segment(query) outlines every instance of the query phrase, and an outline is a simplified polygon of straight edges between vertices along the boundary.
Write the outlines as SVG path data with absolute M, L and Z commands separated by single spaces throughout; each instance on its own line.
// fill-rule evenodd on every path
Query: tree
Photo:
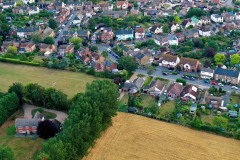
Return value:
M 20 8 L 23 4 L 21 0 L 18 0 L 16 4 L 16 6 L 20 6 Z
M 37 128 L 37 134 L 38 134 L 40 138 L 47 139 L 48 139 L 55 136 L 58 133 L 58 129 L 52 121 L 48 120 L 43 120 L 45 121 L 40 121 Z
M 3 160 L 12 160 L 16 159 L 14 158 L 14 154 L 12 150 L 8 147 L 4 146 L 0 146 L 0 159 Z
M 194 17 L 192 16 L 200 17 L 204 15 L 205 13 L 202 9 L 198 8 L 190 8 L 187 13 L 186 17 L 189 18 Z
M 47 108 L 59 110 L 67 110 L 68 108 L 68 106 L 67 95 L 62 92 L 57 90 L 53 88 L 49 88 L 45 90 L 45 100 L 46 104 L 45 104 Z
M 73 43 L 75 45 L 83 43 L 82 42 L 82 38 L 78 37 L 73 37 L 69 39 L 69 42 Z
M 206 59 L 205 61 L 204 59 L 204 67 L 208 67 L 206 68 L 211 67 L 211 60 L 210 59 Z
M 164 24 L 163 27 L 163 32 L 165 33 L 169 33 L 170 31 L 168 24 Z
M 205 49 L 205 54 L 206 56 L 212 58 L 210 57 L 214 57 L 216 52 L 212 47 L 209 47 Z
M 24 98 L 31 102 L 33 104 L 39 106 L 45 106 L 45 88 L 37 84 L 31 83 L 27 85 L 24 88 Z
M 174 16 L 174 22 L 176 23 L 180 23 L 181 21 L 181 20 L 179 16 Z
M 44 43 L 49 44 L 54 44 L 54 39 L 51 37 L 47 37 L 44 39 Z
M 102 56 L 106 58 L 107 56 L 108 58 L 108 53 L 105 51 L 104 50 L 101 54 Z
M 218 64 L 223 65 L 225 61 L 226 58 L 225 55 L 218 53 L 214 56 L 214 60 L 216 64 Z
M 52 29 L 56 29 L 58 26 L 57 22 L 53 19 L 52 18 L 48 20 L 50 21 L 47 23 L 49 23 L 49 27 Z
M 125 69 L 130 73 L 131 73 L 136 70 L 138 66 L 136 62 L 133 57 L 127 56 L 122 56 L 118 61 L 118 68 L 121 69 Z
M 23 103 L 23 90 L 24 88 L 22 84 L 20 83 L 13 83 L 13 85 L 9 87 L 8 92 L 9 93 L 15 93 L 17 96 L 19 100 L 19 104 L 22 105 Z
M 47 154 L 43 152 L 42 152 L 37 156 L 37 160 L 49 160 L 50 158 L 51 157 Z
M 94 18 L 90 18 L 88 22 L 88 28 L 93 31 L 95 30 L 96 23 L 97 24 Z
M 17 47 L 13 46 L 8 46 L 7 51 L 7 53 L 9 53 L 13 55 L 16 55 L 17 53 Z
M 238 53 L 236 54 L 231 55 L 230 60 L 230 62 L 231 66 L 235 66 L 236 64 L 240 64 L 240 55 Z
M 221 117 L 214 117 L 213 120 L 213 125 L 217 127 L 227 128 L 228 123 L 228 119 L 224 117 L 220 116 Z
M 41 38 L 39 34 L 34 33 L 34 34 L 31 35 L 31 38 L 33 42 L 37 44 L 41 42 Z
M 97 52 L 98 50 L 98 49 L 97 45 L 94 45 L 90 46 L 91 53 L 92 52 Z

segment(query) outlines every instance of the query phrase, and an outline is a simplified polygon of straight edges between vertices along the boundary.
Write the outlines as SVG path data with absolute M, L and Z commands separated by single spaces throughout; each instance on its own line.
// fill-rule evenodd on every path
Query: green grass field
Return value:
M 173 111 L 175 107 L 175 101 L 170 101 L 166 103 L 161 106 L 160 111 L 160 116 L 164 115 L 164 114 L 173 112 Z
M 1 91 L 5 92 L 7 91 L 9 86 L 13 84 L 15 82 L 19 82 L 24 84 L 33 83 L 37 83 L 45 87 L 53 87 L 58 89 L 62 91 L 70 97 L 74 96 L 75 94 L 80 92 L 84 92 L 86 87 L 86 83 L 91 83 L 94 79 L 98 79 L 95 77 L 91 76 L 81 73 L 49 69 L 41 67 L 36 67 L 21 65 L 10 64 L 4 63 L 0 63 L 0 86 Z

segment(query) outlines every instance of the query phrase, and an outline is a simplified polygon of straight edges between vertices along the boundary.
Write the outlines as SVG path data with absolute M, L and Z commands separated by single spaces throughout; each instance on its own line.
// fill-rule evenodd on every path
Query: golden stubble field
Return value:
M 223 160 L 240 160 L 239 150 L 240 152 L 240 141 L 198 131 L 180 126 L 159 121 L 135 115 L 123 113 L 119 113 L 113 120 L 113 126 L 108 129 L 96 143 L 95 147 L 91 149 L 89 155 L 83 159 L 86 160 L 216 160 L 214 159 Z

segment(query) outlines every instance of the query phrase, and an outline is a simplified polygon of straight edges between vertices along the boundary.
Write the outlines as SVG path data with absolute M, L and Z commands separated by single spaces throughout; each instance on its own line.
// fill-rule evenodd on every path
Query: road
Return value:
M 110 46 L 106 44 L 98 44 L 98 49 L 101 54 L 103 51 L 107 51 L 108 52 L 107 50 Z M 117 59 L 112 55 L 108 53 L 108 57 L 112 62 L 117 63 Z
M 76 15 L 77 15 L 77 11 L 73 11 L 70 15 L 72 15 L 70 19 L 67 19 L 67 24 L 65 26 L 59 34 L 57 38 L 55 38 L 55 43 L 54 44 L 57 49 L 58 42 L 61 38 L 63 34 L 63 31 L 67 31 L 70 25 L 71 27 L 72 23 L 72 22 Z
M 180 74 L 176 75 L 162 75 L 162 71 L 164 71 L 168 69 L 158 66 L 154 72 L 151 76 L 156 77 L 161 77 L 165 79 L 167 79 L 171 81 L 176 81 L 176 79 L 181 78 L 182 78 L 183 74 L 186 74 L 186 72 L 181 72 Z M 199 86 L 199 88 L 203 89 L 207 89 L 211 86 L 213 85 L 205 83 L 204 82 L 202 79 L 196 79 L 195 81 L 189 80 L 186 81 L 188 82 L 186 83 L 195 85 Z M 137 74 L 149 75 L 148 74 L 146 69 L 138 69 L 136 70 Z M 230 93 L 234 90 L 232 88 L 231 90 L 231 86 L 227 85 L 225 85 L 225 86 L 221 88 L 229 93 Z M 235 90 L 238 93 L 240 93 L 240 91 L 239 90 Z M 220 87 L 216 85 L 215 87 L 218 88 Z
M 225 6 L 234 7 L 234 3 L 233 5 L 232 0 L 226 0 L 225 4 L 227 5 Z

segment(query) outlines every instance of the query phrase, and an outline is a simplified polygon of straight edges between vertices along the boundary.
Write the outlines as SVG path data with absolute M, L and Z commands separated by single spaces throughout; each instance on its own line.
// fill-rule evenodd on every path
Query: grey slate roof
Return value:
M 135 55 L 135 59 L 136 58 L 140 60 L 144 57 L 144 54 L 140 53 L 139 53 Z
M 231 70 L 221 68 L 217 68 L 215 71 L 215 74 L 222 75 L 230 77 L 235 77 L 236 79 L 239 75 L 239 71 L 238 70 L 234 70 L 230 69 Z
M 18 118 L 19 119 L 16 119 L 15 124 L 16 128 L 18 126 L 38 126 L 38 120 L 36 119 L 20 118 Z
M 205 72 L 214 73 L 214 70 L 210 68 L 201 68 L 201 71 Z
M 117 35 L 122 35 L 129 34 L 133 34 L 133 30 L 119 30 L 114 33 Z

